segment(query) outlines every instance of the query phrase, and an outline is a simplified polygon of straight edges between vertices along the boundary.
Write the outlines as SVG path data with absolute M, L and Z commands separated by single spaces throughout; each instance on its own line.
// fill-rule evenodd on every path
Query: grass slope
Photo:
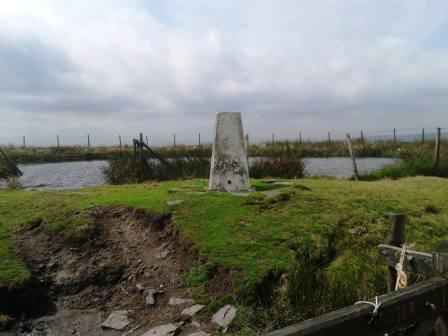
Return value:
M 175 225 L 193 245 L 203 257 L 204 264 L 194 268 L 186 278 L 188 283 L 197 286 L 199 296 L 206 280 L 205 272 L 208 264 L 230 266 L 240 270 L 241 275 L 237 280 L 237 294 L 253 293 L 254 289 L 270 271 L 290 269 L 297 261 L 301 267 L 295 270 L 297 288 L 290 294 L 297 303 L 319 307 L 319 313 L 352 302 L 356 299 L 377 294 L 384 290 L 383 269 L 376 261 L 376 245 L 384 241 L 384 233 L 388 225 L 387 212 L 402 211 L 409 215 L 410 221 L 407 227 L 407 240 L 416 249 L 430 252 L 434 244 L 448 234 L 448 180 L 428 177 L 413 177 L 396 181 L 388 180 L 365 182 L 331 179 L 302 179 L 292 186 L 278 186 L 280 194 L 270 200 L 251 202 L 260 192 L 249 198 L 229 194 L 213 192 L 198 194 L 207 185 L 205 180 L 170 181 L 154 184 L 102 186 L 70 191 L 0 191 L 0 282 L 12 285 L 27 278 L 28 272 L 18 259 L 13 248 L 14 230 L 30 221 L 42 219 L 48 229 L 67 235 L 74 234 L 84 223 L 83 213 L 77 210 L 105 204 L 119 204 L 151 209 L 158 212 L 172 211 Z M 171 199 L 184 199 L 185 203 L 170 207 L 165 202 Z M 272 185 L 253 181 L 259 190 L 270 189 Z M 168 192 L 170 188 L 180 188 L 185 190 L 174 193 Z M 310 292 L 314 293 L 312 299 L 303 295 Z M 315 282 L 322 282 L 323 286 L 316 288 Z M 320 302 L 314 301 L 318 293 Z

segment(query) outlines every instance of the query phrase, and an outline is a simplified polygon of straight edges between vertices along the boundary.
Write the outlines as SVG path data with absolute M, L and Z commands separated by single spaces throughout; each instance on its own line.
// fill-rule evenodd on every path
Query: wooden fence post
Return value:
M 139 138 L 140 141 L 139 146 L 139 151 L 141 164 L 143 161 L 143 133 L 140 133 Z
M 328 132 L 328 142 L 331 142 L 331 134 L 332 133 Z
M 396 128 L 394 128 L 393 131 L 393 140 L 395 144 L 396 142 Z
M 347 138 L 347 144 L 349 151 L 350 157 L 352 162 L 353 174 L 354 177 L 357 181 L 359 178 L 359 176 L 356 161 L 355 156 L 353 152 L 351 142 L 350 135 L 348 132 L 346 136 Z
M 272 144 L 276 143 L 275 142 L 274 133 L 272 133 Z
M 26 140 L 24 135 L 23 138 L 23 148 L 26 148 Z
M 146 144 L 149 145 L 148 137 L 146 136 L 145 135 Z
M 399 213 L 393 213 L 389 215 L 390 224 L 389 229 L 386 236 L 386 243 L 393 246 L 401 247 L 405 240 L 405 231 L 406 215 Z M 396 279 L 397 275 L 396 271 L 394 267 L 389 267 L 387 285 L 388 291 L 390 292 L 395 290 Z
M 299 144 L 301 144 L 302 140 L 302 134 L 303 133 L 299 132 Z
M 176 136 L 174 132 L 173 135 L 173 146 L 176 147 Z
M 363 131 L 362 129 L 360 133 L 361 137 L 361 140 L 364 144 L 365 141 Z
M 199 131 L 198 136 L 198 145 L 201 146 L 201 135 Z
M 439 164 L 440 158 L 440 151 L 441 133 L 441 128 L 437 128 L 437 134 L 435 146 L 435 156 L 434 158 L 436 168 Z
M 121 135 L 119 135 L 119 147 L 121 150 L 122 146 L 122 142 Z
M 57 135 L 57 148 L 61 147 L 60 146 L 59 135 Z
M 425 130 L 423 127 L 422 130 L 421 143 L 424 143 L 425 139 Z
M 88 148 L 90 148 L 90 135 L 88 134 L 87 136 Z

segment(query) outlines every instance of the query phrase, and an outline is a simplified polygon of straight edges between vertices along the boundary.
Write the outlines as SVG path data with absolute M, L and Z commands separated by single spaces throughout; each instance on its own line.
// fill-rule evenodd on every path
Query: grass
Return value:
M 233 300 L 243 302 L 246 307 L 257 300 L 257 293 L 270 293 L 272 281 L 282 274 L 286 275 L 284 286 L 274 288 L 274 300 L 270 307 L 272 316 L 277 316 L 267 328 L 280 326 L 291 320 L 285 310 L 296 316 L 308 317 L 383 293 L 385 289 L 384 268 L 377 261 L 376 246 L 384 241 L 384 234 L 388 226 L 388 213 L 398 211 L 408 214 L 407 244 L 418 250 L 431 251 L 448 233 L 448 180 L 434 177 L 415 177 L 396 180 L 383 180 L 370 182 L 317 178 L 298 179 L 293 185 L 277 185 L 254 180 L 257 191 L 251 195 L 254 201 L 248 201 L 246 197 L 214 192 L 198 194 L 189 191 L 203 191 L 207 181 L 200 179 L 133 185 L 101 186 L 69 191 L 0 191 L 0 283 L 14 285 L 30 276 L 14 251 L 14 231 L 29 221 L 42 220 L 47 229 L 66 235 L 73 235 L 84 223 L 83 213 L 77 210 L 105 204 L 119 204 L 151 209 L 157 212 L 172 211 L 174 224 L 198 252 L 202 263 L 194 266 L 184 279 L 198 297 L 203 297 L 209 271 L 217 264 L 239 270 Z M 268 202 L 258 193 L 276 187 L 280 195 L 274 202 Z M 176 198 L 186 200 L 181 204 L 170 208 L 165 201 Z M 184 189 L 173 193 L 169 192 L 171 188 Z M 258 320 L 251 320 L 253 325 L 262 323 Z M 253 313 L 254 319 L 261 314 Z

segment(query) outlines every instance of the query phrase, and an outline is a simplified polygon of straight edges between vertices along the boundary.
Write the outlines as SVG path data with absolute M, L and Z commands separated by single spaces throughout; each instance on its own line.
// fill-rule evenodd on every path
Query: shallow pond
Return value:
M 21 183 L 27 188 L 32 189 L 69 189 L 80 188 L 95 185 L 105 184 L 106 182 L 103 170 L 108 165 L 107 161 L 84 161 L 80 162 L 68 162 L 18 165 L 24 174 L 20 179 Z M 352 166 L 349 158 L 336 157 L 336 158 L 305 158 L 306 170 L 307 176 L 323 176 L 350 177 L 352 173 Z M 360 173 L 366 172 L 394 162 L 396 159 L 382 158 L 361 158 L 357 160 L 358 169 Z

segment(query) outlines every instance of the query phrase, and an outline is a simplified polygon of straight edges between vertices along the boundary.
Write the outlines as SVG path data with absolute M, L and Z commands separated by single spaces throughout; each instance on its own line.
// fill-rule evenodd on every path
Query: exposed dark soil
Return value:
M 89 225 L 76 235 L 67 236 L 50 234 L 40 223 L 32 223 L 20 233 L 17 239 L 17 245 L 24 261 L 32 274 L 31 280 L 19 288 L 12 289 L 0 288 L 0 312 L 13 316 L 19 322 L 5 335 L 114 335 L 118 332 L 101 330 L 101 324 L 111 311 L 122 309 L 132 310 L 130 317 L 134 322 L 127 330 L 140 326 L 135 332 L 138 336 L 152 326 L 162 323 L 179 321 L 184 305 L 174 306 L 168 305 L 169 297 L 190 298 L 190 289 L 182 285 L 182 275 L 195 259 L 187 245 L 183 244 L 177 232 L 171 227 L 169 215 L 155 215 L 145 210 L 115 206 L 89 209 Z M 163 294 L 156 296 L 156 305 L 148 306 L 145 301 L 146 291 L 137 289 L 137 283 L 148 289 L 163 289 Z M 201 330 L 213 331 L 211 325 L 201 325 Z M 217 285 L 215 296 L 219 296 L 222 289 Z

